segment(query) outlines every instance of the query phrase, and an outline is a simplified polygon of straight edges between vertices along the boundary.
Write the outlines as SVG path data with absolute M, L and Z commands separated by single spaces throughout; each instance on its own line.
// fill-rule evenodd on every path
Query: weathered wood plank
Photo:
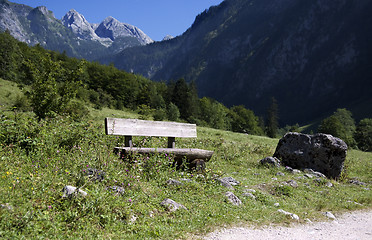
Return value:
M 185 157 L 190 161 L 197 159 L 202 159 L 206 161 L 210 160 L 214 152 L 213 151 L 198 149 L 190 149 L 186 148 L 182 149 L 176 148 L 141 148 L 121 147 L 116 147 L 115 150 L 116 153 L 120 153 L 125 156 L 132 154 L 141 154 L 162 153 L 166 153 L 174 156 L 175 159 L 182 159 Z
M 190 124 L 173 122 L 153 121 L 149 121 L 134 119 L 107 118 L 106 118 L 105 121 L 105 130 L 107 135 L 112 135 L 135 136 L 147 136 L 170 137 L 177 137 L 192 138 L 197 137 L 196 126 L 195 124 Z

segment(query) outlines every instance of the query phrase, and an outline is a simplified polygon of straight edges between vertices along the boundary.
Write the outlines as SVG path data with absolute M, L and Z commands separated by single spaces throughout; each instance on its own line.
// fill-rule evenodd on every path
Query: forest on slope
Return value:
M 236 106 L 229 108 L 210 98 L 198 98 L 196 86 L 192 83 L 187 83 L 183 78 L 168 83 L 152 81 L 141 76 L 116 69 L 113 65 L 106 66 L 95 62 L 89 62 L 85 60 L 67 57 L 65 53 L 60 53 L 44 49 L 38 45 L 31 47 L 13 38 L 8 32 L 0 33 L 0 78 L 18 83 L 23 90 L 25 95 L 17 100 L 14 106 L 21 110 L 33 110 L 39 119 L 64 114 L 80 119 L 87 115 L 86 106 L 90 104 L 97 108 L 108 107 L 118 109 L 126 109 L 136 110 L 146 118 L 152 118 L 156 120 L 185 121 L 215 128 L 260 135 L 265 135 L 264 126 L 254 112 L 241 106 Z

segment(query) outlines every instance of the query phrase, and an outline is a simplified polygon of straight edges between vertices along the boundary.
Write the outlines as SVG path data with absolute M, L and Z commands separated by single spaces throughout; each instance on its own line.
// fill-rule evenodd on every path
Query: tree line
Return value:
M 344 108 L 340 108 L 335 111 L 332 115 L 322 120 L 321 124 L 319 125 L 318 132 L 323 133 L 330 134 L 343 140 L 344 140 L 347 145 L 352 148 L 357 148 L 363 151 L 372 151 L 372 119 L 367 118 L 360 120 L 357 125 L 354 120 L 350 111 Z

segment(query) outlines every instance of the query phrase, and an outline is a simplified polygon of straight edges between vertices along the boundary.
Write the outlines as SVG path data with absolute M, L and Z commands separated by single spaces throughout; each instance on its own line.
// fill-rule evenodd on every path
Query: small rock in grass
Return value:
M 222 179 L 217 179 L 217 181 L 219 181 L 221 185 L 229 189 L 234 190 L 233 186 L 229 183 L 221 180 Z
M 311 179 L 312 177 L 313 179 L 313 175 L 311 174 L 305 174 L 304 176 L 307 178 Z
M 327 178 L 324 174 L 320 172 L 314 171 L 313 175 L 315 175 L 317 177 L 323 178 Z
M 290 180 L 286 182 L 287 184 L 294 188 L 297 188 L 298 187 L 298 183 L 294 180 Z
M 307 218 L 303 220 L 306 220 L 304 221 L 311 224 L 313 222 L 309 219 Z
M 98 169 L 88 168 L 87 169 L 86 174 L 93 179 L 91 180 L 94 181 L 103 181 L 106 174 L 104 171 Z
M 325 185 L 327 187 L 333 187 L 333 184 L 330 182 L 326 182 Z
M 328 218 L 334 220 L 337 218 L 330 212 L 325 212 L 324 215 Z
M 239 185 L 240 183 L 240 182 L 231 177 L 225 177 L 219 180 L 221 180 L 227 182 L 232 185 L 235 186 L 235 185 Z
M 323 173 L 316 171 L 312 170 L 314 169 L 307 168 L 303 170 L 304 172 L 313 176 L 314 177 L 326 178 L 326 177 Z
M 171 199 L 167 198 L 168 199 L 163 200 L 160 204 L 165 207 L 170 211 L 173 212 L 179 209 L 183 209 L 187 210 L 187 208 L 181 204 L 178 203 Z
M 192 182 L 192 180 L 190 179 L 185 178 L 181 178 L 180 181 L 188 182 Z
M 278 203 L 274 203 L 274 204 L 275 207 L 279 207 L 281 205 Z
M 232 192 L 228 192 L 224 195 L 227 197 L 228 201 L 234 205 L 238 206 L 242 204 L 241 200 L 233 193 Z
M 254 200 L 257 198 L 250 192 L 244 192 L 242 195 L 245 197 L 246 197 L 250 198 Z
M 356 180 L 350 180 L 349 183 L 357 185 L 366 185 L 366 183 Z
M 267 157 L 265 158 L 260 160 L 260 164 L 263 165 L 273 167 L 278 167 L 276 168 L 280 167 L 280 160 L 278 158 L 274 157 Z
M 137 216 L 133 215 L 132 216 L 130 220 L 129 219 L 130 223 L 130 224 L 134 224 L 137 219 Z
M 301 173 L 301 171 L 297 169 L 294 169 L 288 166 L 286 166 L 285 169 L 286 171 L 292 173 L 292 174 L 296 174 Z
M 62 197 L 65 198 L 67 197 L 80 196 L 84 197 L 87 196 L 87 193 L 84 191 L 80 189 L 73 186 L 66 185 L 63 189 L 63 193 L 64 193 Z
M 346 202 L 351 203 L 352 203 L 356 205 L 363 206 L 363 205 L 354 201 L 347 200 L 349 201 Z
M 277 176 L 285 176 L 285 174 L 281 172 L 277 172 L 276 175 Z
M 293 168 L 288 166 L 287 167 L 286 165 L 285 170 L 291 173 L 293 172 Z
M 112 187 L 108 187 L 105 189 L 110 190 L 116 194 L 114 195 L 124 195 L 125 191 L 126 190 L 122 187 L 118 186 L 110 186 Z
M 233 185 L 237 185 L 241 183 L 240 182 L 231 177 L 224 177 L 226 178 L 217 179 L 217 181 L 219 181 L 221 185 L 229 189 L 234 190 Z
M 4 204 L 2 204 L 0 205 L 2 209 L 5 209 L 10 211 L 13 210 L 13 207 L 8 203 Z
M 166 183 L 168 184 L 166 185 L 178 186 L 183 185 L 183 183 L 179 181 L 173 179 L 169 179 Z
M 281 209 L 278 209 L 277 211 L 291 217 L 291 218 L 295 220 L 299 220 L 299 219 L 298 215 L 297 215 L 293 213 L 288 212 Z
M 253 189 L 245 189 L 244 192 L 248 192 L 255 193 L 257 191 Z

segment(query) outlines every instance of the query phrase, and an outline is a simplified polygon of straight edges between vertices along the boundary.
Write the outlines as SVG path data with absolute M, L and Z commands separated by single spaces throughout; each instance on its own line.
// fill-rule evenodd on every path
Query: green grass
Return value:
M 262 137 L 198 127 L 198 139 L 177 139 L 177 147 L 201 148 L 216 151 L 213 157 L 207 164 L 205 173 L 200 173 L 178 170 L 171 166 L 169 156 L 155 155 L 148 157 L 139 157 L 131 162 L 119 159 L 112 151 L 113 147 L 123 143 L 123 137 L 108 136 L 104 134 L 103 121 L 104 117 L 121 117 L 140 118 L 136 113 L 115 111 L 109 109 L 95 110 L 91 109 L 89 119 L 81 123 L 77 123 L 67 118 L 59 118 L 38 122 L 28 113 L 12 113 L 0 112 L 10 116 L 0 118 L 1 127 L 0 136 L 0 204 L 13 207 L 12 209 L 0 208 L 0 238 L 16 239 L 178 239 L 197 238 L 220 227 L 248 224 L 259 225 L 272 223 L 281 224 L 289 224 L 294 221 L 277 212 L 278 208 L 297 214 L 302 222 L 307 218 L 313 221 L 325 219 L 322 212 L 331 211 L 335 214 L 346 211 L 361 209 L 371 209 L 372 203 L 372 182 L 372 153 L 366 153 L 354 150 L 349 151 L 345 165 L 345 173 L 340 181 L 328 180 L 335 186 L 327 187 L 324 183 L 304 178 L 296 179 L 304 174 L 293 175 L 285 172 L 284 168 L 276 169 L 262 167 L 257 163 L 261 159 L 274 153 L 278 140 Z M 244 203 L 240 206 L 234 206 L 226 201 L 224 194 L 229 190 L 214 180 L 223 176 L 230 176 L 241 182 L 233 191 Z M 86 198 L 62 199 L 62 189 L 66 185 L 78 186 L 89 194 Z M 134 143 L 139 146 L 166 146 L 167 138 L 151 138 L 139 137 L 134 139 Z M 166 197 L 184 205 L 188 210 L 169 211 L 160 204 Z M 103 181 L 93 181 L 86 175 L 87 167 L 103 170 L 106 174 Z M 178 180 L 185 178 L 193 180 L 181 186 L 168 186 L 165 182 L 171 178 Z M 125 188 L 124 195 L 116 195 L 106 188 L 111 186 L 121 186 Z M 256 200 L 242 197 L 245 189 L 255 189 Z M 296 180 L 299 186 L 295 188 L 283 185 L 283 181 Z M 355 185 L 348 182 L 352 179 L 363 181 L 368 185 Z M 284 172 L 285 176 L 276 176 L 279 171 Z M 280 207 L 275 207 L 273 203 L 279 203 Z

